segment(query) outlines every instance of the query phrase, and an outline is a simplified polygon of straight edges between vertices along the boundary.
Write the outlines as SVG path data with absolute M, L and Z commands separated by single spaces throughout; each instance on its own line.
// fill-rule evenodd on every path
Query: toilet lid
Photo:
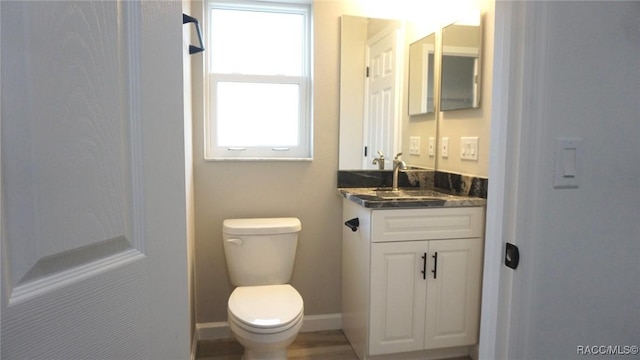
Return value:
M 254 328 L 265 329 L 285 326 L 298 318 L 303 310 L 303 300 L 299 293 L 290 285 L 286 284 L 284 285 L 250 286 L 237 287 L 232 293 L 228 302 L 228 310 L 236 319 Z

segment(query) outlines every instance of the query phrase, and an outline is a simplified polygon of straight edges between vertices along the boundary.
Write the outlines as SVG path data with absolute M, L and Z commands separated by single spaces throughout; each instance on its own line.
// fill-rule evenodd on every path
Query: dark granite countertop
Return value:
M 390 191 L 390 189 L 370 188 L 338 188 L 339 194 L 345 198 L 367 208 L 383 209 L 402 208 L 448 207 L 465 207 L 486 206 L 486 199 L 477 197 L 450 195 L 434 190 L 411 188 L 402 188 L 395 192 Z

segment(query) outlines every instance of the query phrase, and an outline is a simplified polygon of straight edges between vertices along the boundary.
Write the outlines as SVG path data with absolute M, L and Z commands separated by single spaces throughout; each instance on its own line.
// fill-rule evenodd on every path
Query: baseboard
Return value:
M 211 340 L 226 339 L 231 337 L 231 333 L 227 322 L 210 322 L 208 323 L 197 323 L 196 326 L 197 337 L 198 341 L 205 340 Z
M 338 330 L 342 329 L 342 314 L 338 313 L 334 314 L 305 315 L 301 332 L 312 332 L 334 330 Z M 212 322 L 208 323 L 197 323 L 196 326 L 197 340 L 209 340 L 226 339 L 231 337 L 231 332 L 227 322 Z
M 444 348 L 438 349 L 407 352 L 390 354 L 364 356 L 366 360 L 427 360 L 458 359 L 469 356 L 469 347 L 465 346 L 460 347 Z
M 196 360 L 197 351 L 197 347 L 198 339 L 197 332 L 194 332 L 194 334 L 192 337 L 192 342 L 190 356 L 190 360 Z
M 342 313 L 336 313 L 334 314 L 308 315 L 305 315 L 301 332 L 312 332 L 334 330 L 342 330 Z

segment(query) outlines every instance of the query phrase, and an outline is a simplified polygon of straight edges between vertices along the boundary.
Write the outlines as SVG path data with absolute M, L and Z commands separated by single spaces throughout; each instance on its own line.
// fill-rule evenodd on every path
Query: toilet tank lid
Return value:
M 285 218 L 257 218 L 235 219 L 227 219 L 223 221 L 223 232 L 227 234 L 240 235 L 247 235 L 254 234 L 258 235 L 263 234 L 277 234 L 299 232 L 301 229 L 301 223 L 298 218 L 290 217 Z

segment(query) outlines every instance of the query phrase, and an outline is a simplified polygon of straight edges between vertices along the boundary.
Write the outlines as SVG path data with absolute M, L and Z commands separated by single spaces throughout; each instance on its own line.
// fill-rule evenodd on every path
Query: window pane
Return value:
M 250 146 L 267 146 L 282 147 L 298 145 L 299 114 L 299 84 L 281 84 L 234 82 L 217 82 L 217 99 L 216 104 L 217 126 L 216 133 L 218 146 L 235 146 L 239 147 Z
M 264 75 L 281 75 L 298 76 L 303 75 L 304 18 L 302 14 L 281 13 L 261 11 L 253 11 L 218 9 L 211 9 L 211 51 L 211 71 L 215 73 L 230 73 Z

